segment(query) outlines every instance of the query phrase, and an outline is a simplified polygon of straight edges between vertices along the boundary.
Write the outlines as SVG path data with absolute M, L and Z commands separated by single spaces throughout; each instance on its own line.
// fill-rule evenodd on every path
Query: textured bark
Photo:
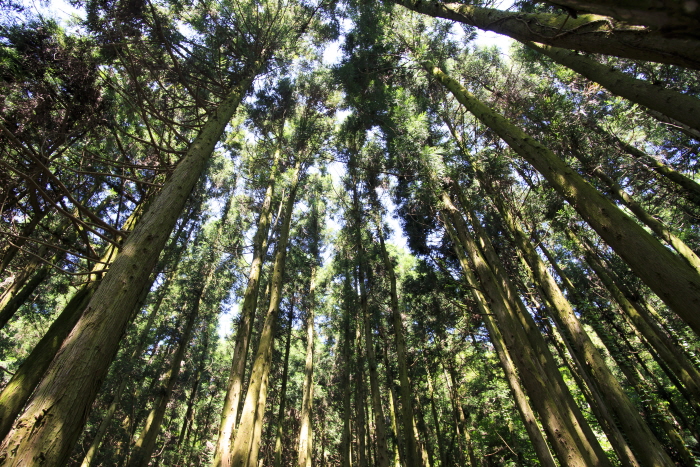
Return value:
M 280 303 L 287 250 L 287 243 L 293 207 L 295 202 L 299 172 L 299 162 L 297 162 L 292 179 L 292 187 L 286 201 L 284 221 L 281 228 L 271 282 L 270 304 L 265 319 L 259 341 L 258 347 L 251 371 L 248 388 L 246 395 L 239 426 L 236 432 L 231 451 L 231 467 L 258 467 L 250 461 L 257 459 L 260 439 L 255 430 L 256 421 L 263 417 L 266 400 L 269 375 Z
M 286 393 L 288 376 L 289 356 L 291 346 L 292 328 L 294 313 L 293 307 L 294 301 L 294 296 L 292 296 L 291 305 L 288 314 L 288 331 L 283 363 L 283 372 L 280 393 L 280 400 L 278 412 L 277 423 L 275 446 L 273 467 L 281 467 L 282 463 L 282 453 L 283 449 L 282 442 L 284 435 L 284 414 L 286 403 Z
M 187 317 L 187 321 L 168 371 L 164 376 L 165 384 L 160 387 L 152 408 L 136 443 L 129 461 L 129 467 L 147 467 L 150 462 L 170 398 L 178 378 L 182 363 L 190 343 L 193 328 L 199 314 L 203 290 L 201 288 L 194 300 L 194 304 Z
M 661 444 L 652 433 L 636 408 L 629 399 L 576 316 L 569 302 L 563 294 L 528 238 L 494 190 L 490 187 L 491 196 L 529 267 L 532 272 L 534 281 L 550 304 L 548 308 L 558 326 L 565 330 L 570 339 L 573 352 L 581 366 L 581 372 L 589 377 L 594 386 L 590 389 L 601 394 L 605 401 L 605 410 L 613 413 L 620 427 L 639 457 L 631 456 L 630 465 L 634 465 L 637 461 L 644 466 L 673 466 L 672 461 L 664 452 Z
M 577 72 L 590 80 L 600 84 L 612 93 L 665 115 L 692 128 L 700 130 L 700 99 L 635 78 L 627 74 L 571 51 L 529 42 L 527 46 L 547 56 L 556 62 Z
M 582 217 L 631 268 L 668 306 L 691 326 L 696 332 L 700 333 L 700 315 L 692 310 L 700 309 L 700 275 L 682 259 L 669 250 L 587 182 L 555 154 L 526 134 L 517 127 L 479 101 L 455 80 L 448 76 L 438 68 L 426 63 L 425 66 L 429 73 L 447 87 L 461 104 L 487 126 L 493 130 L 518 154 L 535 167 L 559 194 L 563 196 Z
M 0 457 L 7 466 L 31 465 L 40 461 L 50 465 L 64 465 L 84 425 L 97 392 L 118 349 L 119 343 L 150 274 L 190 194 L 206 165 L 208 159 L 252 81 L 252 75 L 236 86 L 209 117 L 189 149 L 129 237 L 90 301 L 85 312 L 63 345 L 29 403 L 26 409 L 0 447 Z
M 16 372 L 0 394 L 0 440 L 9 433 L 16 418 L 21 412 L 35 388 L 42 378 L 64 340 L 76 324 L 95 290 L 97 284 L 91 283 L 83 286 L 75 293 L 62 312 L 54 321 L 48 330 Z
M 489 300 L 482 290 L 472 270 L 466 255 L 460 245 L 461 241 L 456 229 L 453 227 L 449 213 L 444 213 L 442 217 L 449 234 L 454 243 L 454 248 L 460 262 L 467 284 L 472 290 L 477 306 L 486 326 L 514 398 L 515 402 L 538 458 L 543 467 L 553 467 L 557 465 L 553 458 L 548 446 L 537 423 L 537 419 L 523 390 L 516 372 L 516 368 L 503 337 L 493 317 L 493 313 L 490 308 Z M 522 368 L 521 372 L 527 370 Z
M 601 458 L 598 453 L 599 449 L 590 447 L 590 442 L 576 423 L 575 409 L 569 403 L 561 404 L 569 398 L 564 392 L 569 390 L 562 386 L 561 376 L 552 379 L 552 373 L 544 368 L 534 348 L 527 344 L 531 339 L 522 328 L 499 287 L 498 280 L 482 256 L 467 230 L 463 220 L 445 192 L 442 197 L 445 208 L 444 213 L 454 225 L 458 240 L 470 257 L 478 274 L 480 286 L 484 291 L 490 307 L 493 311 L 511 356 L 517 364 L 520 376 L 533 404 L 540 415 L 543 426 L 561 464 L 567 466 L 609 465 L 607 458 Z
M 314 328 L 314 309 L 316 305 L 315 297 L 316 277 L 316 265 L 313 265 L 311 271 L 309 297 L 309 305 L 306 316 L 306 334 L 307 344 L 305 366 L 300 423 L 299 444 L 298 448 L 297 463 L 298 467 L 311 467 L 313 458 L 313 428 L 311 424 L 311 413 L 313 402 L 313 398 L 314 382 L 313 384 L 315 335 Z
M 264 200 L 262 205 L 253 247 L 253 256 L 237 328 L 231 367 L 226 394 L 222 411 L 216 448 L 211 467 L 228 467 L 230 463 L 230 452 L 235 430 L 245 374 L 246 361 L 249 349 L 253 323 L 257 307 L 260 279 L 264 258 L 267 253 L 267 246 L 269 230 L 272 219 L 272 203 L 278 172 L 281 151 L 278 149 L 275 153 Z
M 676 36 L 683 35 L 700 36 L 700 7 L 696 1 L 659 0 L 555 0 L 550 2 L 551 3 L 568 7 L 574 10 L 594 13 L 609 16 L 628 23 L 644 25 L 651 27 L 663 34 Z
M 447 3 L 418 0 L 392 0 L 396 3 L 423 14 L 452 20 L 482 29 L 505 35 L 521 42 L 539 42 L 555 47 L 616 56 L 633 59 L 678 65 L 687 68 L 700 69 L 700 41 L 694 39 L 661 37 L 640 26 L 635 26 L 619 22 L 609 17 L 589 14 L 583 14 L 574 19 L 566 14 L 532 13 L 509 12 L 456 3 Z

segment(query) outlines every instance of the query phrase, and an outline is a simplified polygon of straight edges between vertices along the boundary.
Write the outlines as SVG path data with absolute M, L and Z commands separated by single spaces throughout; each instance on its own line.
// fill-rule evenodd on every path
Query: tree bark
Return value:
M 281 467 L 282 463 L 282 458 L 284 430 L 284 414 L 286 403 L 286 389 L 288 376 L 289 356 L 291 346 L 292 328 L 294 313 L 293 304 L 294 306 L 294 295 L 292 295 L 291 305 L 288 314 L 288 331 L 283 363 L 283 370 L 282 381 L 280 391 L 280 400 L 278 413 L 274 457 L 273 467 Z
M 688 323 L 696 332 L 700 334 L 700 314 L 691 311 L 700 308 L 700 275 L 682 259 L 669 250 L 587 182 L 556 155 L 495 112 L 480 102 L 455 80 L 447 75 L 438 68 L 426 63 L 426 69 L 452 92 L 456 99 L 487 126 L 494 130 L 518 154 L 533 165 L 550 183 L 557 192 L 564 197 L 583 218 L 627 263 L 636 275 L 642 279 L 670 308 Z
M 57 355 L 24 412 L 0 446 L 0 455 L 7 466 L 30 465 L 41 460 L 48 465 L 64 465 L 83 427 L 97 392 L 118 349 L 120 340 L 159 256 L 190 194 L 206 165 L 208 159 L 248 88 L 255 73 L 250 75 L 234 88 L 209 117 L 185 155 L 126 241 L 122 249 L 102 281 L 83 314 Z
M 314 329 L 314 309 L 316 305 L 315 297 L 316 277 L 316 265 L 314 264 L 311 271 L 309 297 L 309 304 L 306 315 L 306 335 L 307 343 L 302 401 L 299 440 L 297 460 L 298 467 L 311 467 L 313 459 L 313 445 L 312 441 L 313 429 L 311 423 L 311 413 L 313 402 L 313 395 L 314 385 L 313 381 L 314 363 L 315 334 Z
M 272 283 L 269 308 L 265 319 L 251 373 L 239 427 L 236 432 L 231 452 L 231 467 L 258 467 L 250 462 L 250 457 L 256 459 L 259 448 L 259 439 L 256 435 L 255 428 L 256 421 L 264 416 L 264 408 L 266 400 L 268 381 L 280 304 L 290 224 L 296 195 L 300 163 L 297 162 L 292 179 L 292 187 L 286 201 L 285 214 L 278 244 L 271 282 Z
M 555 47 L 616 56 L 639 60 L 672 64 L 687 68 L 700 69 L 700 41 L 694 39 L 661 37 L 640 26 L 635 26 L 619 22 L 609 17 L 589 14 L 583 14 L 574 19 L 567 14 L 529 13 L 510 12 L 457 3 L 447 3 L 418 0 L 392 0 L 396 3 L 422 14 L 451 20 L 510 37 L 521 42 L 539 42 Z
M 256 233 L 254 238 L 253 255 L 246 289 L 241 307 L 239 322 L 237 328 L 232 361 L 227 390 L 222 411 L 216 447 L 211 467 L 229 467 L 231 454 L 231 444 L 235 435 L 235 430 L 245 374 L 246 363 L 257 304 L 261 273 L 264 259 L 267 253 L 269 229 L 272 219 L 272 201 L 279 169 L 281 151 L 278 147 L 275 153 L 263 203 L 261 209 Z

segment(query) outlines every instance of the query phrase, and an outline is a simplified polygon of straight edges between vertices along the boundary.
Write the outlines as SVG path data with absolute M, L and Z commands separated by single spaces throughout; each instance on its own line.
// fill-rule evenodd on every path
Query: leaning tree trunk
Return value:
M 562 465 L 571 466 L 609 465 L 607 458 L 600 456 L 600 450 L 590 446 L 591 440 L 581 431 L 582 427 L 576 425 L 576 420 L 582 419 L 575 413 L 579 410 L 568 403 L 562 405 L 561 401 L 571 397 L 563 392 L 569 390 L 562 386 L 561 376 L 557 377 L 550 371 L 546 371 L 532 346 L 527 344 L 531 339 L 522 328 L 513 310 L 509 310 L 508 303 L 498 285 L 499 281 L 480 253 L 476 245 L 466 229 L 466 225 L 446 193 L 442 194 L 445 216 L 454 225 L 458 239 L 468 253 L 479 275 L 481 286 L 489 298 L 489 302 L 497 320 L 510 354 L 518 364 L 518 370 L 532 402 L 540 415 L 543 425 L 558 458 Z
M 672 64 L 687 68 L 700 69 L 700 39 L 668 38 L 651 33 L 643 27 L 620 23 L 609 17 L 587 14 L 581 14 L 576 19 L 564 14 L 510 12 L 457 3 L 432 2 L 420 0 L 392 0 L 396 3 L 423 14 L 455 21 L 510 37 L 521 42 L 539 42 L 555 47 L 616 56 L 638 60 Z
M 536 43 L 529 42 L 525 45 L 547 56 L 556 62 L 577 72 L 590 80 L 600 84 L 612 93 L 665 115 L 692 128 L 700 130 L 700 100 L 696 97 L 685 94 L 637 79 L 627 74 L 571 51 Z
M 426 70 L 448 88 L 459 102 L 487 126 L 496 132 L 513 150 L 530 163 L 547 179 L 554 189 L 568 201 L 591 227 L 626 261 L 636 275 L 642 279 L 670 308 L 688 323 L 696 332 L 700 334 L 700 315 L 692 310 L 700 309 L 700 275 L 681 258 L 669 250 L 592 186 L 556 155 L 503 117 L 480 102 L 455 80 L 436 67 L 425 62 Z
M 24 412 L 0 446 L 0 454 L 7 466 L 31 465 L 40 458 L 48 465 L 64 465 L 81 432 L 99 388 L 119 347 L 119 343 L 150 274 L 191 192 L 204 169 L 211 154 L 256 74 L 249 72 L 249 76 L 234 87 L 207 120 L 185 155 L 126 241 L 122 249 L 94 294 L 84 313 L 62 347 Z
M 132 467 L 147 467 L 150 462 L 161 427 L 168 403 L 178 378 L 182 363 L 190 343 L 193 328 L 199 313 L 199 309 L 201 305 L 203 289 L 200 289 L 194 299 L 193 307 L 188 314 L 186 325 L 182 333 L 178 347 L 174 355 L 169 369 L 164 378 L 165 384 L 159 389 L 158 394 L 144 426 L 138 438 L 128 465 Z
M 594 390 L 602 395 L 606 403 L 606 408 L 612 412 L 639 458 L 640 465 L 672 467 L 672 461 L 664 452 L 662 447 L 626 394 L 576 316 L 569 302 L 561 291 L 533 246 L 504 204 L 502 200 L 490 186 L 486 185 L 489 189 L 492 199 L 496 205 L 501 216 L 514 238 L 543 294 L 551 305 L 547 310 L 554 316 L 556 324 L 565 329 L 571 340 L 572 348 L 578 361 L 586 364 L 581 370 L 590 376 L 595 386 Z
M 445 213 L 443 217 L 446 228 L 454 244 L 454 249 L 460 262 L 467 284 L 472 290 L 478 308 L 493 344 L 514 398 L 515 402 L 538 458 L 543 467 L 555 467 L 556 463 L 553 458 L 548 445 L 538 425 L 536 417 L 519 380 L 515 364 L 512 359 L 504 339 L 493 317 L 493 313 L 489 307 L 487 298 L 479 285 L 479 283 L 471 269 L 466 255 L 460 244 L 460 239 L 456 230 L 452 225 L 449 214 Z

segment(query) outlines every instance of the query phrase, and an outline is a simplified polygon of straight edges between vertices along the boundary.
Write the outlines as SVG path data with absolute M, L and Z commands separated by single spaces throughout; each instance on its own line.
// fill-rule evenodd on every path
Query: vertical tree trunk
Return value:
M 313 445 L 312 440 L 313 432 L 311 422 L 311 414 L 313 399 L 314 346 L 315 342 L 314 323 L 315 292 L 316 282 L 316 265 L 314 264 L 311 271 L 309 298 L 309 304 L 306 315 L 306 335 L 307 343 L 302 401 L 298 452 L 297 459 L 297 463 L 298 467 L 311 467 L 313 459 Z
M 291 344 L 292 328 L 294 313 L 294 295 L 293 293 L 290 308 L 288 314 L 288 331 L 283 363 L 283 372 L 280 393 L 280 399 L 277 422 L 276 438 L 274 456 L 274 467 L 281 467 L 282 463 L 282 458 L 284 430 L 284 414 L 286 402 L 286 390 L 288 375 L 288 370 L 289 356 Z
M 256 437 L 255 428 L 256 421 L 264 416 L 264 408 L 266 400 L 268 380 L 281 297 L 289 231 L 293 208 L 296 196 L 300 162 L 297 162 L 292 179 L 292 187 L 286 201 L 285 215 L 279 239 L 271 283 L 270 303 L 261 334 L 251 373 L 239 427 L 236 432 L 231 452 L 231 467 L 258 467 L 249 463 L 251 456 L 256 460 L 259 449 L 259 437 Z
M 341 450 L 340 454 L 342 467 L 352 467 L 352 437 L 351 422 L 352 418 L 351 399 L 351 382 L 350 373 L 352 364 L 351 349 L 352 286 L 351 271 L 348 258 L 345 256 L 343 265 L 345 277 L 343 292 L 344 303 L 343 310 L 343 331 L 342 370 L 341 382 L 343 389 L 343 428 L 341 440 Z
M 232 361 L 227 390 L 222 411 L 216 447 L 212 467 L 226 467 L 230 466 L 231 444 L 235 434 L 235 430 L 245 374 L 245 370 L 253 323 L 256 311 L 260 279 L 264 258 L 267 252 L 267 246 L 269 230 L 272 218 L 272 203 L 279 167 L 281 151 L 278 147 L 274 155 L 270 176 L 261 210 L 256 233 L 254 238 L 253 255 L 246 289 L 241 307 L 239 322 L 237 328 Z

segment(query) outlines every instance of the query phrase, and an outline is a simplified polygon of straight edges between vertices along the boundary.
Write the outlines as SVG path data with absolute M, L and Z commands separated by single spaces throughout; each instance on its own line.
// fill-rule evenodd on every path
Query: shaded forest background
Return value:
M 700 5 L 695 1 L 665 0 L 520 0 L 506 7 L 492 1 L 463 2 L 331 0 L 74 0 L 84 17 L 61 22 L 13 0 L 0 2 L 0 466 L 395 466 L 696 466 L 700 460 L 700 257 L 698 154 L 700 147 Z M 508 52 L 474 43 L 479 30 L 515 39 Z M 337 45 L 339 60 L 329 66 L 323 52 Z

